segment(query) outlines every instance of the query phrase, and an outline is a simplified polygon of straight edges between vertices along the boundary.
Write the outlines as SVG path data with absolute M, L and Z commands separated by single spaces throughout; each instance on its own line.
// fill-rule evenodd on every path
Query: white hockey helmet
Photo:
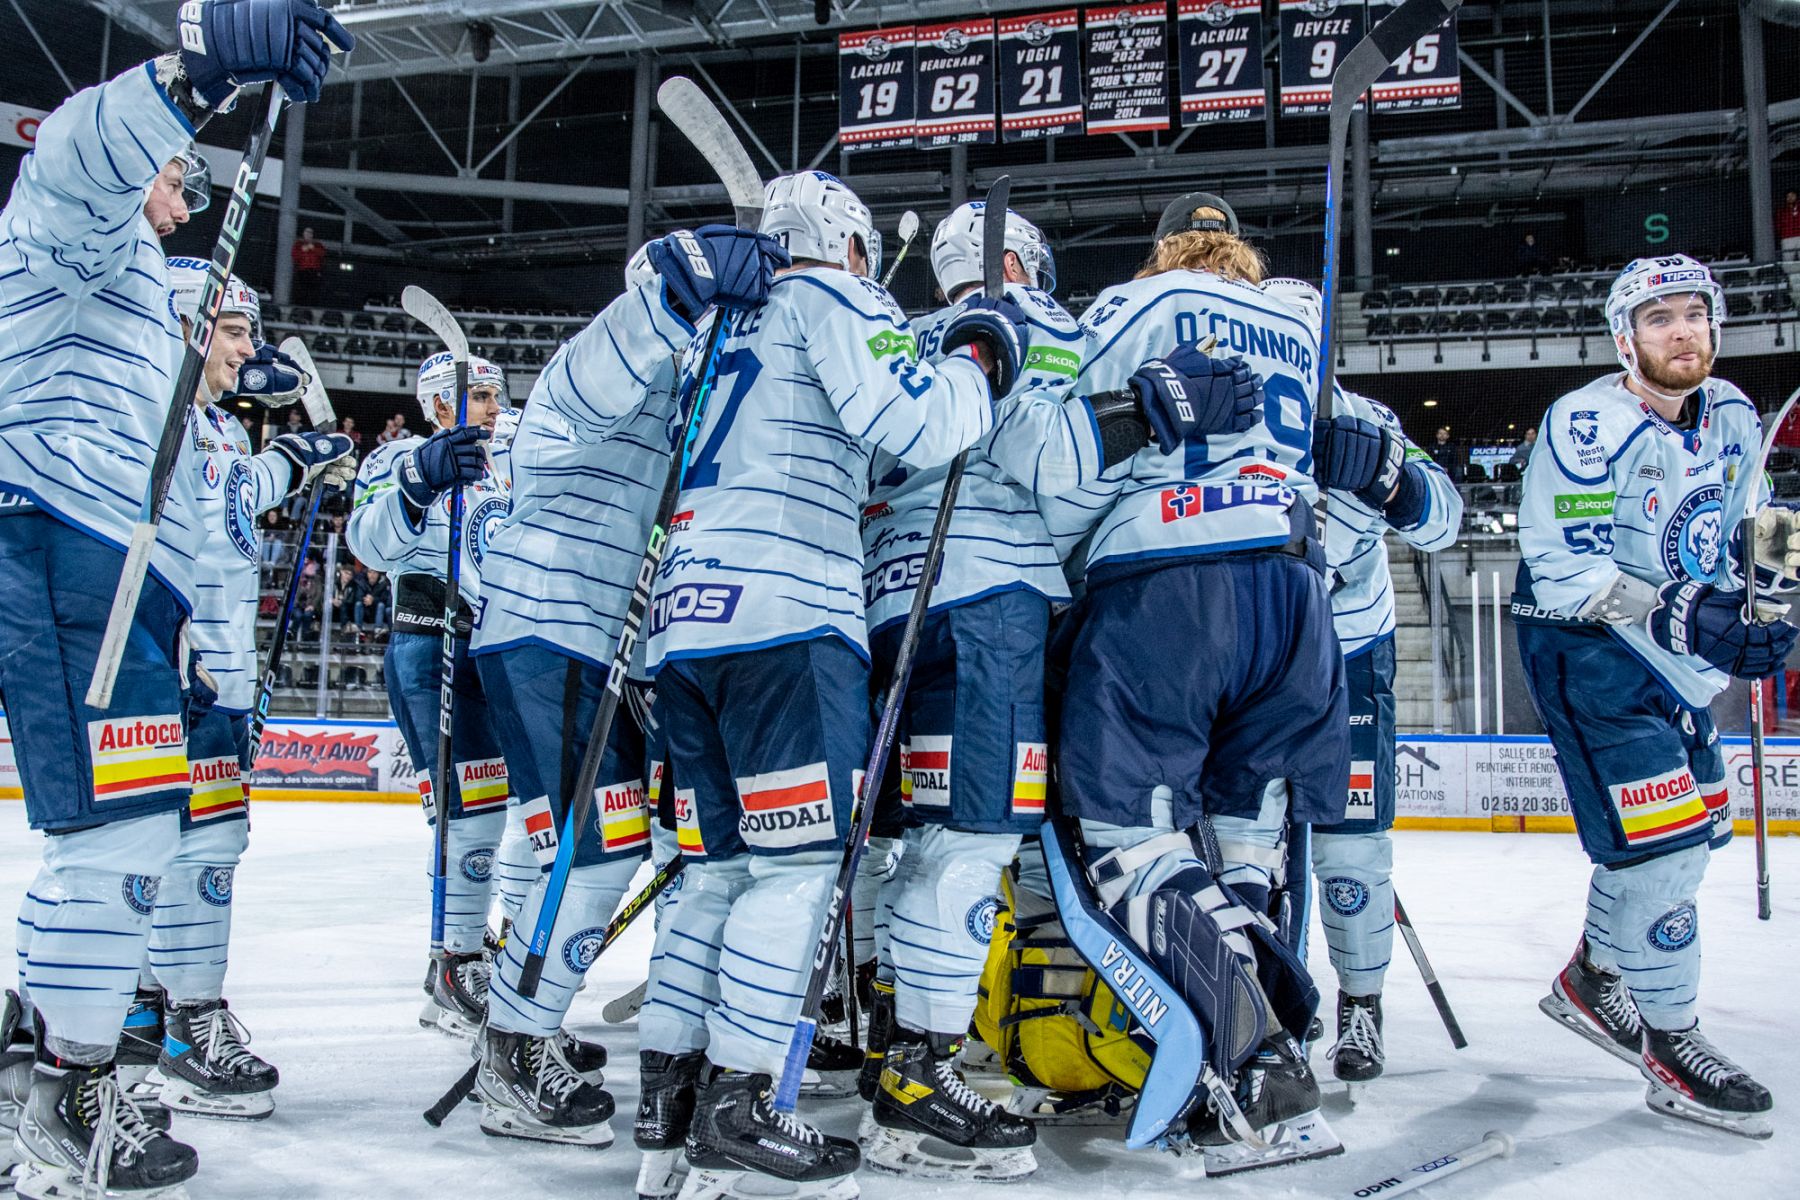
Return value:
M 177 314 L 191 322 L 197 314 L 211 265 L 208 260 L 181 256 L 171 256 L 167 260 L 173 303 Z M 260 298 L 256 291 L 235 275 L 229 277 L 220 308 L 220 315 L 241 314 L 250 318 L 252 343 L 260 347 L 263 341 L 260 314 Z
M 961 205 L 939 223 L 934 233 L 931 245 L 931 265 L 939 287 L 948 298 L 958 289 L 983 280 L 983 254 L 982 237 L 985 201 L 973 201 Z M 1054 257 L 1041 231 L 1030 221 L 1009 208 L 1005 224 L 1005 249 L 1018 254 L 1031 286 L 1054 293 L 1056 281 Z
M 1605 306 L 1605 314 L 1623 367 L 1636 377 L 1636 357 L 1632 339 L 1635 315 L 1641 306 L 1657 298 L 1698 294 L 1704 297 L 1708 305 L 1714 354 L 1719 353 L 1721 328 L 1726 315 L 1725 295 L 1706 266 L 1686 254 L 1636 259 L 1626 265 L 1610 287 Z M 1616 338 L 1625 337 L 1627 348 L 1617 347 Z
M 795 259 L 808 259 L 848 267 L 848 252 L 853 239 L 859 239 L 868 263 L 867 277 L 879 279 L 882 243 L 870 211 L 848 187 L 829 173 L 812 171 L 780 176 L 767 185 L 760 232 L 777 240 Z
M 456 405 L 455 384 L 455 361 L 450 351 L 446 350 L 430 356 L 421 363 L 417 377 L 416 394 L 426 420 L 433 425 L 437 424 L 436 404 L 440 400 L 453 409 Z M 491 387 L 498 390 L 503 411 L 511 407 L 505 374 L 499 367 L 483 358 L 470 356 L 468 383 L 471 393 L 478 387 Z
M 1292 277 L 1276 277 L 1265 280 L 1261 287 L 1264 293 L 1282 302 L 1297 313 L 1305 322 L 1316 338 L 1322 336 L 1322 322 L 1323 304 L 1321 292 L 1309 282 Z

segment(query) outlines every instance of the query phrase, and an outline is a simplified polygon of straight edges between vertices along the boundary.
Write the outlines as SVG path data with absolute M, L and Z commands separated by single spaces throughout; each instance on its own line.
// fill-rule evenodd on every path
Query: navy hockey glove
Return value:
M 1780 672 L 1800 631 L 1787 621 L 1744 623 L 1744 594 L 1740 591 L 1722 591 L 1700 582 L 1668 582 L 1659 589 L 1657 603 L 1647 616 L 1647 630 L 1657 643 L 1675 653 L 1696 655 L 1734 677 L 1755 680 Z
M 1347 493 L 1380 513 L 1399 490 L 1406 465 L 1404 440 L 1377 423 L 1347 414 L 1314 423 L 1312 445 L 1314 464 L 1312 474 L 1319 488 Z
M 483 476 L 487 458 L 480 443 L 490 435 L 486 429 L 474 425 L 440 430 L 403 460 L 396 474 L 398 485 L 407 501 L 420 511 L 427 509 L 437 496 L 453 487 L 473 484 Z
M 1030 345 L 1029 326 L 1025 312 L 1008 298 L 995 299 L 979 295 L 964 301 L 961 311 L 945 325 L 941 346 L 944 356 L 970 345 L 980 352 L 977 359 L 988 373 L 994 397 L 999 398 L 1011 393 Z
M 315 432 L 302 434 L 286 433 L 271 439 L 268 449 L 287 459 L 292 468 L 290 494 L 301 489 L 314 478 L 332 465 L 350 457 L 354 451 L 354 442 L 346 435 Z
M 792 264 L 788 253 L 771 237 L 730 226 L 709 224 L 695 231 L 680 230 L 646 247 L 650 262 L 662 279 L 669 298 L 690 323 L 697 323 L 708 307 L 751 308 L 766 301 L 774 270 Z
M 298 362 L 269 344 L 263 344 L 239 369 L 236 386 L 232 395 L 253 399 L 268 407 L 285 407 L 298 401 L 307 384 L 308 375 Z
M 272 80 L 280 85 L 291 102 L 317 101 L 330 65 L 331 45 L 347 53 L 355 47 L 355 37 L 314 0 L 184 0 L 180 10 L 180 57 L 193 90 L 209 109 L 221 109 L 241 86 Z
M 1215 358 L 1191 345 L 1183 345 L 1164 357 L 1145 362 L 1128 380 L 1162 452 L 1169 455 L 1190 438 L 1244 432 L 1254 425 L 1263 402 L 1262 381 L 1241 358 Z

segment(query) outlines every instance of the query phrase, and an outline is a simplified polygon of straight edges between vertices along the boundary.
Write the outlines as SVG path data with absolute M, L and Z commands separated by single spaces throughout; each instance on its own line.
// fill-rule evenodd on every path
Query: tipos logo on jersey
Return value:
M 1708 823 L 1706 806 L 1698 791 L 1690 768 L 1683 766 L 1660 774 L 1609 787 L 1609 794 L 1627 843 L 1632 846 L 1651 844 L 1683 835 Z
M 873 605 L 877 600 L 892 593 L 915 590 L 921 582 L 926 555 L 921 553 L 883 562 L 864 576 L 864 589 L 865 605 Z M 943 563 L 940 559 L 937 576 L 934 580 L 934 587 L 942 581 Z
M 652 602 L 650 632 L 655 635 L 680 622 L 714 623 L 728 623 L 733 619 L 742 591 L 741 586 L 733 584 L 683 584 L 671 588 L 657 595 Z
M 1653 924 L 1647 934 L 1646 939 L 1652 948 L 1667 953 L 1674 953 L 1684 949 L 1694 941 L 1697 935 L 1697 915 L 1693 903 L 1684 903 L 1667 912 Z
M 482 812 L 505 804 L 509 791 L 509 783 L 506 765 L 502 757 L 464 761 L 456 764 L 462 813 Z
M 675 788 L 673 808 L 676 825 L 677 845 L 683 856 L 701 858 L 706 857 L 707 853 L 702 833 L 695 789 Z
M 1015 759 L 1011 809 L 1014 815 L 1034 815 L 1041 816 L 1045 813 L 1048 775 L 1048 761 L 1047 744 L 1042 742 L 1021 742 L 1015 744 Z
M 114 804 L 189 785 L 190 775 L 186 751 L 186 736 L 178 713 L 91 721 L 87 726 L 95 805 Z
M 947 808 L 950 803 L 950 772 L 953 737 L 914 735 L 901 748 L 902 801 L 909 806 Z
M 1260 474 L 1246 475 L 1243 481 L 1229 484 L 1197 486 L 1186 484 L 1162 490 L 1160 511 L 1162 523 L 1166 524 L 1201 515 L 1249 505 L 1273 506 L 1285 509 L 1293 502 L 1295 493 L 1286 486 L 1271 486 L 1271 481 Z
M 564 943 L 561 954 L 564 964 L 572 973 L 579 975 L 584 974 L 598 956 L 604 945 L 605 928 L 601 927 L 590 927 L 571 935 Z
M 228 535 L 233 545 L 245 560 L 255 561 L 258 557 L 259 537 L 256 522 L 256 514 L 252 506 L 251 466 L 247 459 L 239 458 L 232 462 L 226 474 L 224 490 L 225 522 Z M 209 457 L 208 466 L 213 465 Z
M 822 761 L 789 770 L 764 773 L 736 780 L 742 810 L 737 829 L 749 846 L 765 849 L 787 849 L 837 840 L 827 764 Z
M 1373 820 L 1376 816 L 1375 779 L 1375 765 L 1373 761 L 1354 761 L 1351 765 L 1347 803 L 1344 816 L 1344 820 Z
M 650 842 L 649 814 L 642 779 L 633 779 L 603 785 L 595 789 L 596 822 L 604 850 L 609 853 L 641 848 Z
M 507 514 L 509 506 L 508 500 L 498 496 L 489 496 L 476 503 L 468 519 L 467 528 L 470 559 L 478 569 L 482 564 L 493 536 Z
M 1673 579 L 1712 580 L 1719 570 L 1724 540 L 1722 489 L 1719 485 L 1706 485 L 1689 494 L 1672 510 L 1662 534 L 1661 555 L 1664 568 Z

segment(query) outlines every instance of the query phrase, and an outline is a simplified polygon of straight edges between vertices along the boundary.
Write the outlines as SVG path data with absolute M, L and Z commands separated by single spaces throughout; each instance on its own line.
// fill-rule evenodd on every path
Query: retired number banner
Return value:
M 910 147 L 914 141 L 914 27 L 906 26 L 839 35 L 840 145 L 846 150 Z
M 1329 112 L 1332 79 L 1341 60 L 1365 34 L 1363 0 L 1281 0 L 1279 15 L 1280 27 L 1280 98 L 1282 115 L 1323 115 Z
M 1179 0 L 1178 13 L 1181 115 L 1182 126 L 1224 121 L 1262 119 L 1267 102 L 1262 49 L 1262 0 Z
M 1078 16 L 1075 8 L 1057 12 L 1001 18 L 997 21 L 1002 140 L 1009 142 L 1082 132 L 1083 124 Z
M 1396 111 L 1459 107 L 1461 92 L 1460 63 L 1458 55 L 1456 16 L 1452 14 L 1440 27 L 1421 38 L 1386 71 L 1371 89 L 1377 111 Z M 1371 27 L 1391 11 L 1391 5 L 1376 4 L 1368 10 Z
M 1169 129 L 1166 4 L 1158 3 L 1086 10 L 1086 132 L 1093 134 Z
M 919 149 L 972 143 L 983 144 L 995 142 L 996 98 L 994 79 L 995 38 L 993 21 L 984 19 L 916 27 L 916 136 Z

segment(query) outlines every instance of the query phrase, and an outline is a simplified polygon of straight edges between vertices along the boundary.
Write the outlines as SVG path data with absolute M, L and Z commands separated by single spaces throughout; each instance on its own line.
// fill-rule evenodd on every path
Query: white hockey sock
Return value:
M 706 1017 L 719 1002 L 719 962 L 725 927 L 735 900 L 751 885 L 750 862 L 746 855 L 723 861 L 697 860 L 684 870 L 679 899 L 668 912 L 657 934 L 651 959 L 645 1003 L 639 1014 L 640 1048 L 674 1055 L 705 1049 L 709 1040 Z
M 541 1037 L 551 1036 L 560 1028 L 575 991 L 599 951 L 602 936 L 641 860 L 629 858 L 571 870 L 553 928 L 541 980 L 535 998 L 525 998 L 516 987 L 546 893 L 549 875 L 545 874 L 528 898 L 518 923 L 523 936 L 509 937 L 492 977 L 489 994 L 489 1023 L 499 1029 Z

